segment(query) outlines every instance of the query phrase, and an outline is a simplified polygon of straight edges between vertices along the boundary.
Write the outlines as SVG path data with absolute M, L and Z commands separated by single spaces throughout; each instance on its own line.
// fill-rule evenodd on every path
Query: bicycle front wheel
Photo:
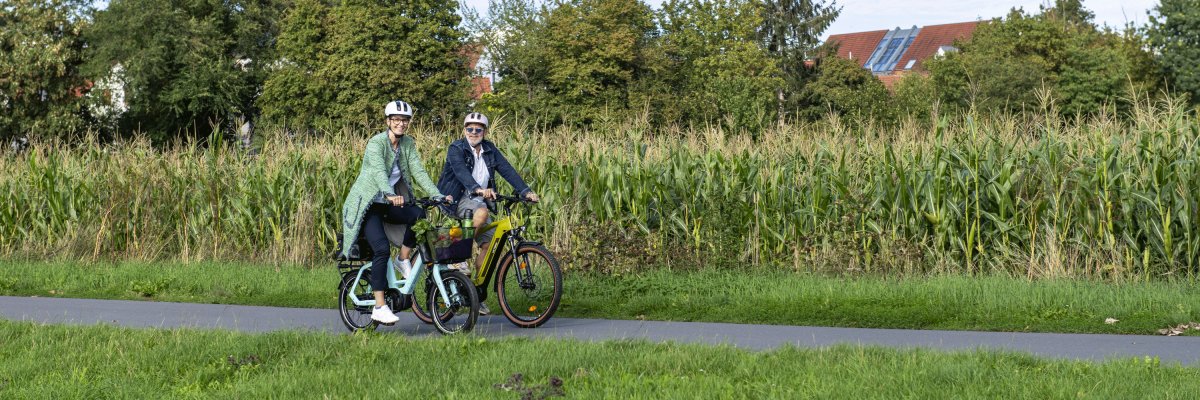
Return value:
M 522 328 L 534 328 L 543 324 L 551 318 L 559 305 L 563 289 L 562 274 L 561 269 L 555 257 L 542 245 L 525 244 L 518 247 L 516 259 L 509 253 L 501 262 L 498 270 L 497 295 L 499 304 L 506 318 L 515 325 Z
M 445 288 L 449 302 L 445 301 L 439 288 L 435 285 L 429 288 L 428 309 L 431 316 L 438 316 L 431 319 L 435 327 L 443 334 L 454 334 L 468 332 L 472 330 L 477 320 L 479 307 L 478 297 L 475 287 L 465 275 L 458 271 L 447 270 L 442 272 L 441 276 L 442 284 Z

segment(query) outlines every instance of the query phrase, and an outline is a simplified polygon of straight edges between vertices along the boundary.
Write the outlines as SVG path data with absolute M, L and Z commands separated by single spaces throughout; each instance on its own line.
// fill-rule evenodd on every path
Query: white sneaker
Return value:
M 486 304 L 481 302 L 479 305 L 479 314 L 482 315 L 488 315 L 490 314 L 490 310 L 487 306 Z
M 469 262 L 461 262 L 452 266 L 452 268 L 456 269 L 460 271 L 465 275 L 469 277 L 471 276 L 471 270 Z
M 404 259 L 406 260 L 402 260 L 398 263 L 399 267 L 399 271 L 401 275 L 399 279 L 408 279 L 410 273 L 412 268 L 410 260 Z
M 374 307 L 370 318 L 374 321 L 384 325 L 391 325 L 396 323 L 399 319 L 390 309 L 386 304 L 381 307 Z

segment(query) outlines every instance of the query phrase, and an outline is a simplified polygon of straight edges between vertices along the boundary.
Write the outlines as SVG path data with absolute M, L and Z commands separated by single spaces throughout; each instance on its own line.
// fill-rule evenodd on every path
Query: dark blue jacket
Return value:
M 448 149 L 445 162 L 437 184 L 439 191 L 444 195 L 452 196 L 456 201 L 466 198 L 480 188 L 472 175 L 475 159 L 471 146 L 464 137 L 452 142 Z M 487 167 L 489 175 L 488 188 L 495 190 L 495 175 L 497 171 L 516 191 L 518 196 L 523 196 L 531 190 L 516 171 L 493 143 L 485 139 L 481 144 L 483 149 L 482 157 Z

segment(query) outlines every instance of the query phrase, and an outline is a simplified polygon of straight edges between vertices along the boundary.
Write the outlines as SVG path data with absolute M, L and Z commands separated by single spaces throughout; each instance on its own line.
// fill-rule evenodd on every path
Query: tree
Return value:
M 113 0 L 105 10 L 96 13 L 95 22 L 85 34 L 90 46 L 90 59 L 86 69 L 93 79 L 122 82 L 128 109 L 120 118 L 119 127 L 124 132 L 141 131 L 160 141 L 183 132 L 191 132 L 202 135 L 210 128 L 220 128 L 238 116 L 252 113 L 254 99 L 260 90 L 265 67 L 273 62 L 271 51 L 276 33 L 275 21 L 280 6 L 271 0 Z
M 1193 0 L 1160 0 L 1159 5 L 1152 10 L 1147 34 L 1150 45 L 1156 50 L 1158 62 L 1165 76 L 1169 78 L 1174 89 L 1189 95 L 1193 104 L 1200 104 L 1200 2 Z
M 87 84 L 79 69 L 83 62 L 83 41 L 80 33 L 87 23 L 84 17 L 86 3 L 78 0 L 13 0 L 0 7 L 0 139 L 7 140 L 22 135 L 47 136 L 72 132 L 82 127 L 85 112 L 80 97 Z
M 764 0 L 763 5 L 763 23 L 759 30 L 759 37 L 763 45 L 776 59 L 786 85 L 775 90 L 778 110 L 778 117 L 781 123 L 786 117 L 785 110 L 801 106 L 796 97 L 789 98 L 787 94 L 801 91 L 805 85 L 813 79 L 813 71 L 805 66 L 805 62 L 819 57 L 820 36 L 837 17 L 842 9 L 833 1 L 826 5 L 823 0 Z
M 868 70 L 863 68 L 855 61 L 834 57 L 828 57 L 821 60 L 816 68 L 814 80 L 805 87 L 801 95 L 807 106 L 798 110 L 800 116 L 812 120 L 818 119 L 830 113 L 848 117 L 849 121 L 858 122 L 875 121 L 889 124 L 895 120 L 895 112 L 891 104 L 891 97 L 884 84 Z
M 934 111 L 938 109 L 938 95 L 930 77 L 922 74 L 910 74 L 902 78 L 894 84 L 892 98 L 898 118 L 910 117 L 920 121 L 928 121 Z
M 293 129 L 302 130 L 313 126 L 319 120 L 326 118 L 325 108 L 332 96 L 325 90 L 329 88 L 314 75 L 324 61 L 324 40 L 328 34 L 326 17 L 329 13 L 329 6 L 324 0 L 296 0 L 282 20 L 276 50 L 280 57 L 277 64 L 273 66 L 264 82 L 263 92 L 257 104 L 263 111 L 262 115 L 264 119 Z
M 935 87 L 945 104 L 963 106 L 972 105 L 986 111 L 1017 111 L 1035 109 L 1039 106 L 1038 92 L 1049 89 L 1063 114 L 1082 114 L 1095 113 L 1108 106 L 1127 107 L 1127 101 L 1136 91 L 1145 89 L 1156 79 L 1149 67 L 1149 55 L 1140 48 L 1136 36 L 1107 29 L 1098 31 L 1089 19 L 1091 14 L 1071 1 L 1058 1 L 1059 5 L 1070 6 L 1064 11 L 1046 7 L 1039 15 L 1028 15 L 1017 9 L 1012 10 L 1007 17 L 979 25 L 969 41 L 960 44 L 961 52 L 926 63 Z
M 485 43 L 502 78 L 496 85 L 497 94 L 488 99 L 483 106 L 494 109 L 505 109 L 546 122 L 586 125 L 610 115 L 626 113 L 630 105 L 630 91 L 648 72 L 645 52 L 651 43 L 654 27 L 651 9 L 639 0 L 573 0 L 544 5 L 536 11 L 531 3 L 519 0 L 508 0 L 490 7 Z
M 390 2 L 370 0 L 346 0 L 333 5 L 321 0 L 299 0 L 285 18 L 279 42 L 281 61 L 267 80 L 260 105 L 274 121 L 294 126 L 309 126 L 316 121 L 365 124 L 382 119 L 381 108 L 387 101 L 402 99 L 414 105 L 418 112 L 440 119 L 461 113 L 467 103 L 468 73 L 463 52 L 463 33 L 458 27 L 461 20 L 455 11 L 456 3 L 434 0 Z
M 754 133 L 759 132 L 775 119 L 774 91 L 784 83 L 779 77 L 777 63 L 758 44 L 756 34 L 762 23 L 761 7 L 753 1 L 738 0 L 701 1 L 697 0 L 671 0 L 663 4 L 657 20 L 661 30 L 656 46 L 666 64 L 645 80 L 661 83 L 653 90 L 648 91 L 642 98 L 653 99 L 653 93 L 666 93 L 648 108 L 661 113 L 673 111 L 674 118 L 664 118 L 664 122 L 718 122 L 728 124 L 727 131 L 747 130 Z
M 506 114 L 528 117 L 541 116 L 543 109 L 537 105 L 548 102 L 545 84 L 548 71 L 544 62 L 543 40 L 545 35 L 538 34 L 544 29 L 542 15 L 530 0 L 495 0 L 490 2 L 486 18 L 472 12 L 467 14 L 467 23 L 472 32 L 473 42 L 482 49 L 482 56 L 491 61 L 490 67 L 501 79 L 493 83 L 494 93 L 485 95 L 480 108 L 492 115 Z

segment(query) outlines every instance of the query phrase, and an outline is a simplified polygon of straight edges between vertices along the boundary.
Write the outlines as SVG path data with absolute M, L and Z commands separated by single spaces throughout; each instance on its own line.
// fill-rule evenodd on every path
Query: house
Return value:
M 919 27 L 913 26 L 907 29 L 882 30 L 831 35 L 825 43 L 837 46 L 837 56 L 858 62 L 860 66 L 869 70 L 890 89 L 894 83 L 908 73 L 928 73 L 923 67 L 923 62 L 930 57 L 956 51 L 953 43 L 957 40 L 965 40 L 970 38 L 980 21 L 966 22 Z
M 494 73 L 486 70 L 488 68 L 479 66 L 483 53 L 483 46 L 477 43 L 472 43 L 463 47 L 462 54 L 467 58 L 467 67 L 471 74 L 470 93 L 470 98 L 474 101 L 480 100 L 484 94 L 491 93 L 493 89 L 492 85 L 493 81 L 492 76 Z M 484 65 L 488 64 L 485 59 Z

